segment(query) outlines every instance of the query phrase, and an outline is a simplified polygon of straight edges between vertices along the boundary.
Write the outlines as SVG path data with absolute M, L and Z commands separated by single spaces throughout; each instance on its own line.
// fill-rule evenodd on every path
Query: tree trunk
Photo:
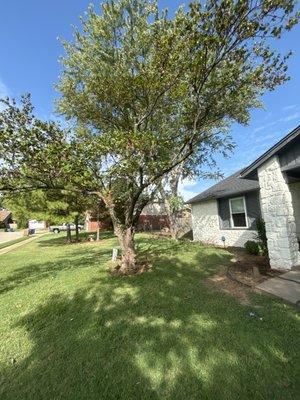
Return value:
M 67 225 L 67 243 L 71 243 L 71 230 L 69 222 Z
M 167 213 L 169 221 L 170 227 L 170 232 L 171 238 L 177 240 L 179 236 L 181 226 L 181 222 L 177 211 L 172 210 L 172 208 L 167 206 L 168 201 L 165 202 L 166 205 Z
M 135 211 L 134 209 L 138 201 L 138 197 L 132 200 L 132 206 L 130 210 L 127 210 L 127 214 L 124 223 L 117 214 L 115 210 L 115 205 L 111 198 L 108 196 L 102 199 L 108 208 L 114 228 L 114 232 L 117 237 L 122 251 L 121 258 L 121 265 L 119 271 L 120 274 L 128 274 L 133 273 L 136 269 L 136 252 L 134 238 L 135 230 L 135 226 L 138 220 L 138 217 L 143 209 L 137 206 Z
M 79 226 L 79 222 L 78 219 L 79 221 L 79 216 L 77 215 L 75 216 L 75 220 L 76 236 L 76 242 L 79 242 L 79 229 L 78 224 Z
M 97 226 L 96 241 L 98 242 L 100 239 L 100 222 L 99 211 L 97 214 Z
M 134 240 L 134 228 L 132 227 L 126 228 L 122 228 L 118 226 L 115 229 L 115 234 L 117 235 L 121 248 L 122 253 L 121 258 L 121 266 L 119 270 L 122 274 L 130 273 L 134 271 L 136 267 L 136 252 Z
M 163 198 L 169 222 L 170 228 L 170 232 L 172 239 L 178 239 L 180 233 L 181 227 L 181 220 L 179 217 L 179 201 L 177 205 L 175 199 L 178 199 L 178 190 L 179 182 L 181 171 L 181 166 L 178 166 L 168 177 L 168 187 L 167 191 L 163 185 L 161 191 L 162 198 Z

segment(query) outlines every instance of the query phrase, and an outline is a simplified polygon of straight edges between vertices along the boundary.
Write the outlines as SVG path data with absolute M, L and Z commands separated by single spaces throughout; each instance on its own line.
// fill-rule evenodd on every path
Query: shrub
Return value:
M 256 222 L 257 229 L 258 235 L 257 233 L 257 238 L 260 244 L 262 254 L 264 255 L 268 255 L 267 240 L 267 238 L 265 224 L 264 220 L 260 218 Z
M 247 241 L 245 244 L 245 248 L 248 253 L 251 254 L 255 255 L 259 255 L 261 251 L 261 248 L 259 243 L 254 241 Z

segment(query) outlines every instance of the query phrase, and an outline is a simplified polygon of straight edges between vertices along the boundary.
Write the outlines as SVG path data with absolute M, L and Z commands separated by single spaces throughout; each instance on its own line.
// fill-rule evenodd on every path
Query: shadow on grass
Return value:
M 39 244 L 40 247 L 54 247 L 66 245 L 67 241 L 67 237 L 65 232 L 62 232 L 58 234 L 53 234 L 53 236 L 45 240 L 45 239 L 40 241 Z M 100 240 L 110 239 L 115 237 L 114 233 L 110 231 L 103 231 L 101 232 L 100 233 Z M 87 241 L 88 237 L 92 235 L 96 238 L 96 232 L 80 232 L 79 237 L 80 241 Z M 72 240 L 75 240 L 75 234 L 76 233 L 72 232 Z M 70 245 L 74 244 L 78 244 L 74 242 Z
M 63 237 L 53 237 L 49 239 L 42 239 L 38 244 L 39 247 L 54 247 L 65 246 L 66 249 L 72 249 L 72 253 L 65 257 L 60 257 L 52 261 L 27 264 L 23 267 L 15 269 L 6 279 L 0 279 L 0 294 L 13 290 L 50 277 L 55 277 L 59 272 L 98 266 L 104 265 L 111 259 L 111 247 L 100 247 L 103 243 L 99 242 L 99 248 L 97 248 L 97 243 L 91 243 L 92 247 L 82 247 L 80 243 L 66 244 Z M 179 252 L 188 252 L 193 245 L 187 242 L 183 243 L 178 243 L 167 239 L 159 240 L 148 235 L 145 235 L 137 238 L 138 253 L 140 257 L 152 263 L 155 263 L 156 267 L 179 263 L 175 256 Z M 228 256 L 224 253 L 207 254 L 200 249 L 200 251 L 196 251 L 191 258 L 191 263 L 196 258 L 200 263 L 204 263 L 203 276 L 207 276 L 216 271 L 216 267 L 222 262 L 226 262 Z M 100 236 L 101 240 L 114 238 L 115 236 L 110 232 L 103 232 Z
M 81 269 L 89 267 L 101 265 L 101 263 L 106 263 L 109 259 L 112 252 L 108 249 L 98 249 L 90 254 L 86 248 L 81 250 L 77 250 L 73 252 L 73 256 L 61 257 L 54 261 L 37 263 L 32 263 L 23 267 L 14 270 L 13 274 L 4 279 L 0 279 L 0 294 L 37 282 L 50 277 L 55 277 L 60 272 L 70 270 Z
M 284 308 L 282 304 L 268 299 L 263 322 L 257 319 L 249 319 L 246 314 L 247 308 L 242 307 L 228 296 L 210 290 L 200 282 L 208 273 L 212 273 L 218 264 L 229 261 L 227 253 L 186 244 L 178 250 L 177 243 L 146 238 L 139 238 L 139 252 L 145 257 L 153 258 L 153 267 L 150 273 L 120 278 L 103 275 L 90 281 L 86 286 L 79 289 L 71 297 L 63 294 L 55 294 L 34 310 L 20 319 L 13 328 L 25 330 L 32 345 L 26 358 L 19 361 L 14 365 L 2 365 L 0 372 L 1 377 L 0 394 L 1 400 L 10 399 L 103 399 L 114 400 L 139 399 L 144 400 L 175 399 L 295 399 L 297 394 L 296 355 L 300 345 L 296 316 L 293 308 Z M 189 258 L 185 252 L 189 249 Z

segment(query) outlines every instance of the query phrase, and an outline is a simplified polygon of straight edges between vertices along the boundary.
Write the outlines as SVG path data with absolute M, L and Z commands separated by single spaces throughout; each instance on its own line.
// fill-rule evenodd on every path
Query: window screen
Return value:
M 247 222 L 244 198 L 236 198 L 234 199 L 230 199 L 231 223 L 232 222 L 232 227 L 247 227 Z

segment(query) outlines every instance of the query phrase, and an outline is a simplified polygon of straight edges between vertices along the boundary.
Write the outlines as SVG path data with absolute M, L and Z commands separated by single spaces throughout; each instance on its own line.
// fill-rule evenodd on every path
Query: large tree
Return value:
M 220 132 L 219 127 L 233 122 L 248 123 L 251 108 L 260 106 L 260 95 L 286 81 L 286 56 L 282 56 L 271 50 L 270 43 L 299 20 L 294 11 L 295 1 L 279 0 L 242 1 L 230 0 L 207 1 L 204 6 L 194 1 L 187 12 L 181 8 L 172 19 L 165 13 L 160 13 L 155 2 L 142 0 L 105 1 L 99 15 L 91 7 L 83 20 L 83 29 L 75 31 L 74 42 L 65 43 L 66 55 L 62 60 L 63 68 L 58 88 L 61 93 L 58 110 L 75 124 L 75 131 L 66 137 L 54 126 L 34 120 L 28 138 L 15 108 L 0 123 L 0 134 L 14 147 L 6 146 L 7 155 L 0 149 L 5 160 L 1 171 L 9 177 L 5 184 L 8 189 L 16 189 L 16 177 L 22 171 L 21 178 L 17 179 L 19 186 L 61 187 L 99 196 L 108 208 L 122 248 L 121 272 L 127 272 L 137 267 L 134 243 L 134 229 L 143 206 L 150 200 L 161 178 L 199 151 L 204 144 L 213 144 Z M 62 154 L 55 165 L 52 155 L 56 152 Z M 14 126 L 3 122 L 14 118 L 18 121 Z M 37 154 L 48 156 L 44 165 Z M 24 135 L 20 141 L 17 126 Z M 26 148 L 34 159 L 31 163 Z M 13 160 L 8 158 L 7 154 L 13 154 Z
M 239 122 L 244 123 L 248 122 L 250 109 L 260 105 L 260 96 L 267 90 L 272 90 L 286 80 L 286 56 L 282 57 L 270 48 L 270 41 L 281 36 L 282 31 L 289 29 L 298 21 L 298 15 L 294 13 L 295 1 L 277 0 L 260 1 L 210 0 L 203 5 L 198 1 L 191 3 L 188 11 L 180 9 L 172 19 L 165 13 L 160 13 L 155 1 L 137 0 L 105 1 L 99 15 L 91 6 L 82 22 L 82 29 L 75 30 L 74 42 L 64 42 L 66 56 L 62 59 L 63 69 L 58 88 L 62 95 L 58 108 L 61 113 L 81 126 L 81 133 L 74 140 L 81 143 L 86 154 L 87 164 L 94 172 L 94 179 L 90 188 L 97 192 L 109 209 L 123 252 L 121 271 L 127 271 L 135 266 L 134 227 L 142 208 L 146 201 L 144 193 L 152 194 L 152 189 L 161 178 L 186 160 L 206 142 L 213 142 L 219 131 L 216 127 L 223 123 Z

